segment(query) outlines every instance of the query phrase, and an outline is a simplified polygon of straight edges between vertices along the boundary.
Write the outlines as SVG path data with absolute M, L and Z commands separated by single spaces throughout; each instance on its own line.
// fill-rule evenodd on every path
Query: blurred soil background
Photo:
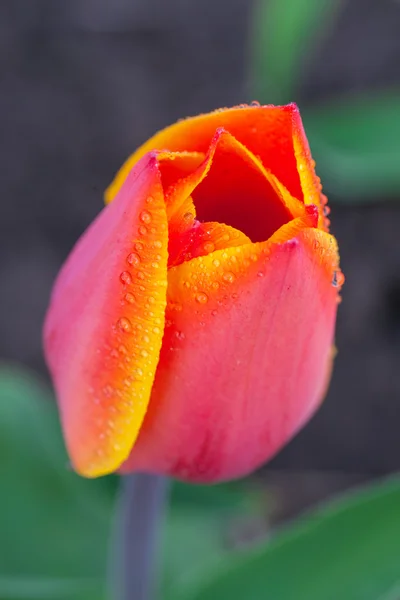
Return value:
M 41 328 L 52 282 L 74 242 L 102 207 L 102 192 L 125 157 L 155 131 L 183 116 L 254 100 L 248 77 L 250 16 L 254 3 L 246 0 L 47 0 L 1 0 L 0 11 L 1 218 L 0 223 L 0 358 L 24 364 L 47 376 L 41 350 Z M 287 515 L 317 498 L 362 480 L 400 468 L 399 404 L 400 392 L 400 202 L 379 195 L 366 205 L 361 197 L 349 202 L 330 193 L 332 231 L 338 238 L 346 281 L 339 313 L 337 337 L 338 354 L 331 389 L 319 414 L 267 468 L 268 481 L 280 488 Z M 296 101 L 302 108 L 343 93 L 376 89 L 400 82 L 400 3 L 395 0 L 347 0 L 312 60 L 302 66 L 302 90 Z

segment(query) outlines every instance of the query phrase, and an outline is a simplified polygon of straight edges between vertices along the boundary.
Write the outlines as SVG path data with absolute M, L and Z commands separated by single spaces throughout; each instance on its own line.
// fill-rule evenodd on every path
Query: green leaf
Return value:
M 177 597 L 181 600 L 230 600 L 236 599 L 257 600 L 261 598 L 279 600 L 397 600 L 400 589 L 400 479 L 396 478 L 345 497 L 315 512 L 275 537 L 271 543 L 240 556 L 224 560 L 205 581 L 198 580 Z
M 251 525 L 259 532 L 262 527 L 266 528 L 267 498 L 265 491 L 255 487 L 248 479 L 241 482 L 209 486 L 190 485 L 174 482 L 165 530 L 163 556 L 162 598 L 174 598 L 179 588 L 187 583 L 199 569 L 206 571 L 223 557 L 232 552 L 235 535 L 240 538 L 240 525 Z
M 260 0 L 254 13 L 252 43 L 252 70 L 253 88 L 256 97 L 260 102 L 282 104 L 293 101 L 296 97 L 301 71 L 300 67 L 323 36 L 334 19 L 340 5 L 341 0 Z
M 0 600 L 35 598 L 57 600 L 98 600 L 105 597 L 105 578 L 107 562 L 107 547 L 115 488 L 114 479 L 84 480 L 71 471 L 62 441 L 56 408 L 51 394 L 34 376 L 15 368 L 0 367 L 0 475 L 2 490 L 0 497 Z
M 317 170 L 327 193 L 346 200 L 356 198 L 361 201 L 399 197 L 400 191 L 400 88 L 372 95 L 359 95 L 345 100 L 337 101 L 315 108 L 302 111 L 306 131 L 312 152 L 317 164 Z

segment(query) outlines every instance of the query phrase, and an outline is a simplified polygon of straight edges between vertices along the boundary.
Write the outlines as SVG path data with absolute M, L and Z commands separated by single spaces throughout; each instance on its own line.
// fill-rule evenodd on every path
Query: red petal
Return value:
M 288 441 L 309 418 L 320 403 L 330 366 L 338 290 L 331 284 L 338 260 L 335 239 L 323 232 L 298 226 L 297 239 L 284 241 L 284 237 L 295 232 L 297 226 L 292 222 L 282 228 L 270 242 L 227 249 L 182 264 L 169 270 L 166 328 L 150 406 L 132 454 L 122 468 L 124 472 L 137 469 L 166 474 L 187 480 L 209 482 L 243 476 L 266 461 Z
M 127 160 L 106 192 L 107 202 L 113 198 L 130 170 L 137 160 L 147 152 L 155 149 L 175 151 L 192 151 L 206 153 L 212 138 L 217 128 L 223 127 L 256 156 L 260 159 L 265 168 L 269 169 L 288 190 L 292 195 L 308 204 L 315 204 L 320 207 L 321 225 L 323 217 L 322 212 L 326 199 L 321 193 L 320 183 L 314 172 L 314 166 L 298 109 L 294 103 L 286 106 L 248 106 L 225 109 L 183 120 L 159 132 L 151 138 Z

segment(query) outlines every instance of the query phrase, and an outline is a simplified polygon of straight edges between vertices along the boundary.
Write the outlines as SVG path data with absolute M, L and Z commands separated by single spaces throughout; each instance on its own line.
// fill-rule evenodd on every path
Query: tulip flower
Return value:
M 269 459 L 306 423 L 322 401 L 330 376 L 335 321 L 340 287 L 343 281 L 335 238 L 328 232 L 327 208 L 296 105 L 263 107 L 254 103 L 182 120 L 155 135 L 127 160 L 106 192 L 106 206 L 75 246 L 58 276 L 45 323 L 45 353 L 57 394 L 64 435 L 73 466 L 81 475 L 93 477 L 112 472 L 146 471 L 198 482 L 213 482 L 244 476 Z

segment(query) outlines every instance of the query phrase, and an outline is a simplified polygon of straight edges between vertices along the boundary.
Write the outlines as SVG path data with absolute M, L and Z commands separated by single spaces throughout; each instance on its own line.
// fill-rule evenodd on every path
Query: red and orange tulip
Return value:
M 106 193 L 107 205 L 76 245 L 56 281 L 45 325 L 45 352 L 56 389 L 67 446 L 76 471 L 87 476 L 138 470 L 165 474 L 192 481 L 212 482 L 245 475 L 268 459 L 311 417 L 325 392 L 331 368 L 331 352 L 341 276 L 336 241 L 328 232 L 326 199 L 322 194 L 296 105 L 280 107 L 251 105 L 227 109 L 184 120 L 156 134 L 129 158 Z

